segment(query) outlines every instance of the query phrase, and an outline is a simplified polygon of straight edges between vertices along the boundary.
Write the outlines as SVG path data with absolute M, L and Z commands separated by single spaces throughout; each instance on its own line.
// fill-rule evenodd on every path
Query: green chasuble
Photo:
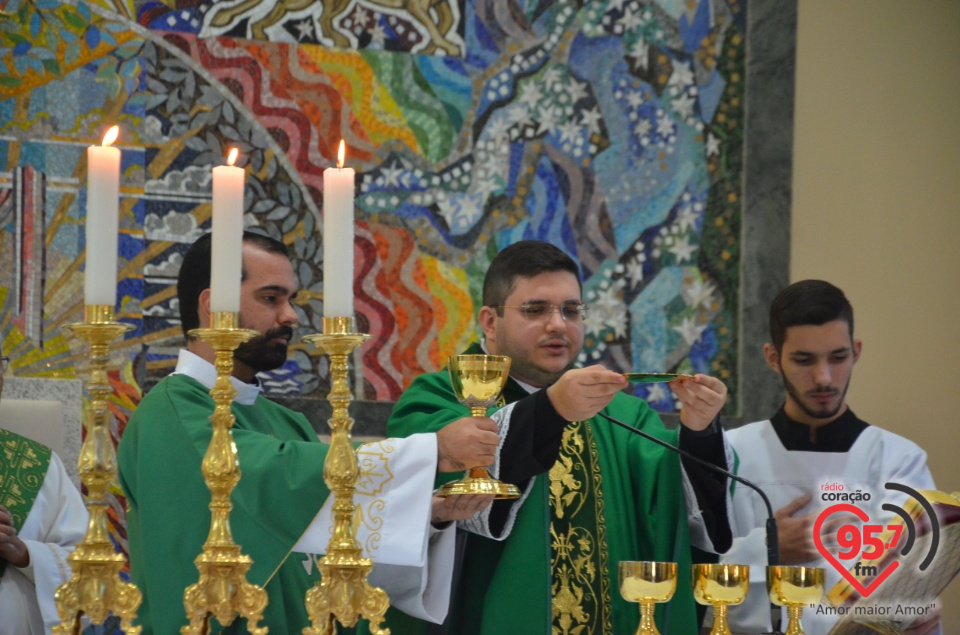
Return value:
M 19 532 L 31 510 L 44 481 L 51 460 L 51 449 L 37 442 L 4 429 L 0 428 L 0 503 L 8 509 L 11 515 L 14 528 Z M 6 568 L 7 561 L 3 559 L 0 563 L 0 580 Z
M 523 503 L 510 534 L 503 542 L 469 534 L 457 595 L 451 600 L 451 633 L 458 635 L 521 633 L 525 635 L 619 635 L 635 632 L 639 622 L 639 606 L 620 597 L 616 563 L 629 559 L 678 562 L 677 592 L 671 602 L 657 606 L 657 626 L 666 635 L 694 635 L 699 632 L 690 579 L 690 546 L 679 456 L 598 417 L 566 426 L 558 460 L 548 473 L 537 476 L 529 496 Z M 397 402 L 388 424 L 388 436 L 403 436 L 435 430 L 469 413 L 453 395 L 447 371 L 419 376 Z M 657 414 L 642 400 L 619 393 L 604 412 L 675 444 L 678 432 L 666 430 Z M 428 625 L 403 615 L 387 621 L 394 635 L 426 633 Z M 503 394 L 509 404 L 527 396 L 526 391 L 510 378 Z M 476 344 L 465 353 L 483 353 Z M 440 483 L 459 475 L 442 475 Z
M 128 500 L 127 520 L 132 580 L 144 594 L 137 621 L 144 626 L 143 634 L 172 635 L 188 623 L 183 602 L 184 589 L 200 579 L 193 559 L 200 554 L 210 528 L 210 493 L 202 477 L 201 463 L 213 434 L 209 419 L 215 406 L 205 386 L 185 375 L 172 375 L 162 380 L 145 397 L 127 424 L 119 449 L 120 481 Z M 329 496 L 321 474 L 328 446 L 319 442 L 306 417 L 259 396 L 253 405 L 232 404 L 236 420 L 233 431 L 242 477 L 231 495 L 234 506 L 230 518 L 234 540 L 253 561 L 247 580 L 266 589 L 269 599 L 262 623 L 274 634 L 298 633 L 310 623 L 304 605 L 305 592 L 319 579 L 315 556 L 290 552 Z M 245 620 L 238 619 L 225 633 L 247 633 Z M 212 633 L 222 632 L 217 618 L 211 618 Z

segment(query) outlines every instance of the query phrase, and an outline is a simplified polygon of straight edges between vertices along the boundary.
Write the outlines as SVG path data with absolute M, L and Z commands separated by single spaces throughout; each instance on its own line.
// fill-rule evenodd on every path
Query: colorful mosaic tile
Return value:
M 587 3 L 515 3 L 512 12 L 490 12 L 478 1 L 434 1 L 427 16 L 386 8 L 374 0 L 345 3 L 341 12 L 324 12 L 316 2 L 136 2 L 130 3 L 7 2 L 0 26 L 0 237 L 5 335 L 21 358 L 18 373 L 70 372 L 83 356 L 79 343 L 63 341 L 57 325 L 81 318 L 86 167 L 83 147 L 97 142 L 109 123 L 121 124 L 123 159 L 118 315 L 135 326 L 118 352 L 155 374 L 171 366 L 181 337 L 173 285 L 185 248 L 210 225 L 210 167 L 221 163 L 228 147 L 239 147 L 247 177 L 245 220 L 289 244 L 302 290 L 300 335 L 319 330 L 323 311 L 322 170 L 331 165 L 340 139 L 349 147 L 348 163 L 358 171 L 355 298 L 359 324 L 373 336 L 362 352 L 363 397 L 392 401 L 418 373 L 434 370 L 475 336 L 480 281 L 488 259 L 502 246 L 524 238 L 547 240 L 563 248 L 582 266 L 585 300 L 592 305 L 581 363 L 602 363 L 618 370 L 708 372 L 721 376 L 736 392 L 746 2 L 604 0 Z M 322 396 L 328 389 L 324 358 L 299 345 L 287 365 L 266 380 L 269 391 Z M 675 409 L 670 395 L 642 385 L 635 390 L 664 411 Z M 30 250 L 15 252 L 16 236 L 31 238 Z

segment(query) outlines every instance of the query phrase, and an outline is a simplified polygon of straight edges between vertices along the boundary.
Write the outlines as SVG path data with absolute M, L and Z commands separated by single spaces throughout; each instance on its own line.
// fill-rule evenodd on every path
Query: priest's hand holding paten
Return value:
M 553 406 L 561 417 L 568 421 L 581 421 L 591 418 L 608 405 L 617 393 L 627 387 L 628 383 L 622 374 L 611 371 L 599 364 L 586 368 L 569 370 L 561 375 L 546 391 Z

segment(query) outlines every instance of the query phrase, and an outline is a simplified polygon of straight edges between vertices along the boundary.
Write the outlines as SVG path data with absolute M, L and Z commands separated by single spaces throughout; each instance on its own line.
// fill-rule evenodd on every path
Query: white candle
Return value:
M 119 136 L 119 126 L 113 126 L 105 133 L 102 146 L 90 146 L 87 150 L 88 171 L 87 184 L 86 235 L 86 258 L 84 282 L 84 300 L 86 305 L 107 305 L 114 308 L 116 304 L 119 194 L 120 149 L 109 145 Z
M 324 191 L 323 220 L 324 272 L 324 317 L 350 317 L 354 316 L 353 303 L 354 252 L 354 185 L 355 171 L 351 168 L 343 168 L 345 142 L 341 141 L 338 154 L 338 168 L 326 168 L 323 175 Z
M 244 170 L 233 165 L 237 157 L 238 151 L 235 147 L 230 153 L 227 165 L 213 168 L 212 240 L 211 251 L 211 312 L 239 312 L 242 263 L 242 244 L 244 201 Z

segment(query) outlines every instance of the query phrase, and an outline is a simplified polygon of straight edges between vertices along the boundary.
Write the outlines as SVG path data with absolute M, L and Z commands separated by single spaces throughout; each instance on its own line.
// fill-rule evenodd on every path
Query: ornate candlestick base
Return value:
M 68 558 L 73 572 L 71 579 L 58 587 L 55 593 L 55 600 L 61 623 L 51 629 L 54 635 L 80 634 L 80 617 L 85 614 L 96 624 L 103 624 L 111 612 L 121 618 L 121 628 L 129 635 L 139 635 L 141 628 L 132 624 L 143 597 L 134 584 L 123 581 L 119 576 L 125 560 L 122 554 L 117 554 L 109 537 L 107 522 L 107 490 L 114 481 L 117 473 L 116 453 L 110 437 L 107 399 L 110 389 L 106 369 L 109 359 L 108 344 L 133 326 L 114 321 L 113 307 L 108 305 L 86 305 L 84 322 L 64 325 L 66 331 L 91 345 L 90 379 L 86 382 L 90 400 L 85 416 L 86 438 L 82 446 L 78 462 L 80 479 L 87 488 L 88 527 L 83 540 Z
M 238 328 L 238 314 L 230 312 L 213 312 L 211 329 L 194 329 L 189 333 L 210 344 L 214 348 L 217 379 L 211 394 L 216 405 L 211 419 L 213 434 L 202 464 L 204 479 L 211 492 L 211 527 L 202 552 L 194 561 L 201 575 L 198 582 L 185 588 L 184 604 L 190 624 L 181 628 L 182 635 L 201 635 L 209 632 L 207 621 L 211 615 L 216 617 L 222 626 L 229 626 L 238 616 L 246 618 L 249 632 L 255 635 L 267 635 L 268 627 L 257 627 L 268 601 L 267 594 L 262 588 L 247 581 L 246 574 L 252 564 L 252 559 L 242 554 L 239 546 L 234 543 L 229 522 L 229 514 L 233 506 L 230 497 L 241 475 L 231 429 L 235 420 L 230 407 L 236 392 L 231 383 L 234 350 L 242 343 L 255 336 L 258 332 Z
M 363 557 L 360 546 L 353 533 L 353 521 L 356 507 L 353 498 L 358 478 L 358 462 L 350 441 L 350 431 L 354 422 L 347 412 L 352 397 L 347 382 L 348 370 L 347 360 L 350 353 L 371 336 L 355 332 L 353 317 L 324 318 L 324 333 L 303 337 L 330 356 L 331 390 L 328 398 L 332 406 L 332 416 L 329 422 L 332 433 L 330 448 L 324 463 L 324 481 L 334 495 L 333 514 L 334 529 L 326 554 L 320 561 L 321 581 L 307 592 L 305 603 L 313 627 L 303 628 L 303 635 L 333 635 L 335 620 L 348 627 L 354 626 L 361 616 L 369 621 L 371 632 L 377 635 L 389 635 L 389 629 L 379 627 L 390 604 L 386 592 L 369 584 L 367 578 L 373 566 L 371 560 Z

